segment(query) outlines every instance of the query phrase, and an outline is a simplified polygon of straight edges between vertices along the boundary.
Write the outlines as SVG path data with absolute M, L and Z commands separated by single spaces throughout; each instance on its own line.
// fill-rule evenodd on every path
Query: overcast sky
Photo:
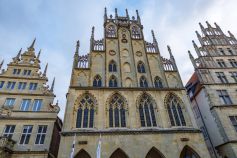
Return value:
M 237 37 L 237 0 L 125 0 L 45 0 L 0 0 L 0 60 L 5 59 L 4 68 L 22 47 L 24 52 L 36 36 L 36 43 L 35 48 L 37 53 L 42 48 L 41 58 L 41 67 L 44 68 L 47 62 L 49 63 L 48 72 L 49 84 L 51 84 L 53 77 L 56 76 L 55 92 L 56 96 L 55 103 L 58 99 L 61 109 L 60 118 L 63 118 L 66 104 L 66 99 L 65 95 L 68 89 L 72 64 L 72 60 L 75 49 L 76 40 L 80 40 L 81 45 L 80 50 L 80 54 L 86 54 L 89 50 L 89 40 L 91 32 L 91 27 L 95 25 L 95 38 L 99 39 L 103 38 L 103 23 L 104 7 L 107 7 L 108 14 L 114 14 L 114 8 L 118 8 L 119 15 L 125 15 L 125 9 L 127 8 L 130 16 L 135 16 L 135 10 L 138 9 L 140 14 L 142 23 L 144 27 L 144 36 L 147 41 L 152 41 L 150 30 L 153 29 L 157 38 L 162 56 L 168 57 L 166 46 L 170 45 L 174 55 L 184 83 L 185 84 L 194 70 L 187 54 L 187 50 L 191 50 L 195 55 L 191 40 L 194 40 L 198 43 L 194 30 L 200 31 L 198 23 L 200 22 L 205 25 L 205 21 L 209 21 L 212 26 L 215 21 L 220 26 L 225 33 L 229 30 Z

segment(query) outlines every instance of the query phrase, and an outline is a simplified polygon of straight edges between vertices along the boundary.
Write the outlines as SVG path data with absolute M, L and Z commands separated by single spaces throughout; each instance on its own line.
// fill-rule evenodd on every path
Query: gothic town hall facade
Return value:
M 74 158 L 95 158 L 98 141 L 101 135 L 101 158 L 108 158 L 209 158 L 210 156 L 204 141 L 203 135 L 197 127 L 186 92 L 181 80 L 172 51 L 168 45 L 168 51 L 170 55 L 169 59 L 162 57 L 153 30 L 152 33 L 153 41 L 149 42 L 145 41 L 143 33 L 143 26 L 138 11 L 136 17 L 130 17 L 126 9 L 126 16 L 119 16 L 115 9 L 115 16 L 107 16 L 107 12 L 105 8 L 104 21 L 104 38 L 100 40 L 94 40 L 94 28 L 93 26 L 90 42 L 90 52 L 86 55 L 80 55 L 79 48 L 79 41 L 77 42 L 76 49 L 74 56 L 70 85 L 67 95 L 67 102 L 64 120 L 64 125 L 62 129 L 58 157 L 62 158 L 69 157 L 72 150 L 72 145 L 75 136 L 75 145 Z

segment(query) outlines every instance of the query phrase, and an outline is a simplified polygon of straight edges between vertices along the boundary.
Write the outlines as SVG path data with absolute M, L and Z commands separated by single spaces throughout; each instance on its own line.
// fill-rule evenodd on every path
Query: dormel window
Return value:
M 148 87 L 148 84 L 146 79 L 143 75 L 140 79 L 140 87 Z
M 170 118 L 171 126 L 186 126 L 186 124 L 185 120 L 181 106 L 181 104 L 179 100 L 178 100 L 176 96 L 172 95 L 168 98 L 167 105 L 168 103 L 167 107 L 169 118 Z
M 163 85 L 161 80 L 157 75 L 154 80 L 154 84 L 156 88 L 163 88 Z
M 142 127 L 148 127 L 157 126 L 156 119 L 155 115 L 154 104 L 151 97 L 146 94 L 143 94 L 141 97 L 140 101 L 139 102 L 139 112 L 141 124 Z
M 79 105 L 77 110 L 76 127 L 77 128 L 93 128 L 94 126 L 94 110 L 95 102 L 93 98 L 89 94 L 85 94 L 81 100 L 79 101 Z
M 118 85 L 117 84 L 117 80 L 115 76 L 113 75 L 112 75 L 109 81 L 109 87 L 117 87 Z
M 109 72 L 117 72 L 117 69 L 115 61 L 112 60 L 109 64 Z
M 144 63 L 140 61 L 137 66 L 137 69 L 139 73 L 145 73 L 145 68 Z
M 132 29 L 132 38 L 135 39 L 141 39 L 141 32 L 139 27 L 135 26 L 133 26 Z
M 109 127 L 126 127 L 126 116 L 125 103 L 124 99 L 121 95 L 117 94 L 114 94 L 111 98 L 109 104 Z
M 116 31 L 115 26 L 111 25 L 109 25 L 106 30 L 106 33 L 107 37 L 116 37 Z
M 101 87 L 102 85 L 102 81 L 100 76 L 98 75 L 97 74 L 94 78 L 93 83 L 93 87 Z

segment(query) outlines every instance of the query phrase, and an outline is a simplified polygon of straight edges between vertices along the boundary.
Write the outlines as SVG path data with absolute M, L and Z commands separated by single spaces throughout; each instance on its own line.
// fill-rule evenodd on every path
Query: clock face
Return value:
M 109 54 L 113 56 L 114 55 L 117 53 L 113 50 L 111 50 L 110 49 Z
M 141 57 L 142 56 L 142 52 L 138 51 L 136 53 L 137 56 Z

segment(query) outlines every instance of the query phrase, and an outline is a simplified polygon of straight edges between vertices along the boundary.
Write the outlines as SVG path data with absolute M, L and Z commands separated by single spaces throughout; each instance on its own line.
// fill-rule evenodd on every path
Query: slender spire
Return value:
M 32 43 L 28 49 L 28 50 L 33 51 L 34 51 L 34 46 L 36 39 L 37 38 L 35 38 Z
M 78 39 L 76 46 L 76 50 L 74 55 L 73 68 L 77 68 L 79 59 L 79 51 L 80 43 Z
M 220 27 L 219 28 L 219 24 L 218 26 L 216 22 L 214 22 L 215 26 L 216 26 L 217 30 L 220 30 L 218 31 L 222 33 L 220 34 L 224 34 Z
M 115 17 L 117 20 L 118 17 L 117 8 L 115 8 Z
M 141 22 L 138 10 L 136 10 L 137 18 L 138 23 L 141 24 Z
M 94 33 L 95 27 L 93 25 L 91 33 L 91 39 L 94 39 Z
M 75 54 L 79 55 L 79 53 L 80 41 L 78 40 L 76 45 L 76 49 Z
M 151 30 L 153 40 L 153 44 L 155 44 L 156 53 L 157 52 L 159 52 L 158 43 L 157 41 L 153 30 Z
M 197 56 L 201 56 L 199 49 L 194 40 L 192 40 L 193 45 L 197 54 L 199 55 Z
M 22 51 L 22 48 L 21 48 L 18 53 L 16 57 L 18 59 L 19 59 Z
M 44 70 L 43 76 L 46 76 L 47 71 L 48 67 L 48 63 L 47 63 Z
M 235 39 L 235 37 L 229 30 L 228 32 L 230 36 L 231 37 Z
M 39 59 L 41 52 L 41 48 L 37 56 L 37 59 Z
M 171 49 L 169 45 L 167 45 L 167 48 L 170 55 L 170 60 L 172 61 L 174 70 L 178 70 L 175 59 L 172 53 Z
M 54 91 L 55 79 L 55 77 L 54 77 L 50 90 L 52 93 Z
M 3 65 L 4 61 L 3 59 L 0 65 L 0 71 Z
M 195 31 L 196 34 L 198 38 L 200 43 L 202 44 L 200 45 L 204 45 L 201 35 L 197 32 L 199 31 Z
M 90 43 L 90 49 L 92 52 L 94 45 L 94 31 L 95 27 L 93 25 L 92 29 Z
M 126 16 L 129 20 L 129 16 L 127 8 L 125 11 L 126 11 Z
M 201 23 L 199 21 L 199 25 L 204 35 L 205 34 L 206 36 L 206 33 L 205 29 Z
M 196 65 L 195 60 L 193 56 L 190 51 L 189 49 L 188 51 L 189 57 L 195 69 L 196 67 Z
M 210 28 L 212 28 L 212 27 L 208 21 L 206 21 L 207 26 Z
M 173 54 L 172 53 L 171 49 L 169 45 L 167 45 L 167 48 L 170 55 L 170 58 L 174 58 Z
M 105 6 L 104 11 L 104 22 L 108 21 L 107 20 L 107 8 Z

